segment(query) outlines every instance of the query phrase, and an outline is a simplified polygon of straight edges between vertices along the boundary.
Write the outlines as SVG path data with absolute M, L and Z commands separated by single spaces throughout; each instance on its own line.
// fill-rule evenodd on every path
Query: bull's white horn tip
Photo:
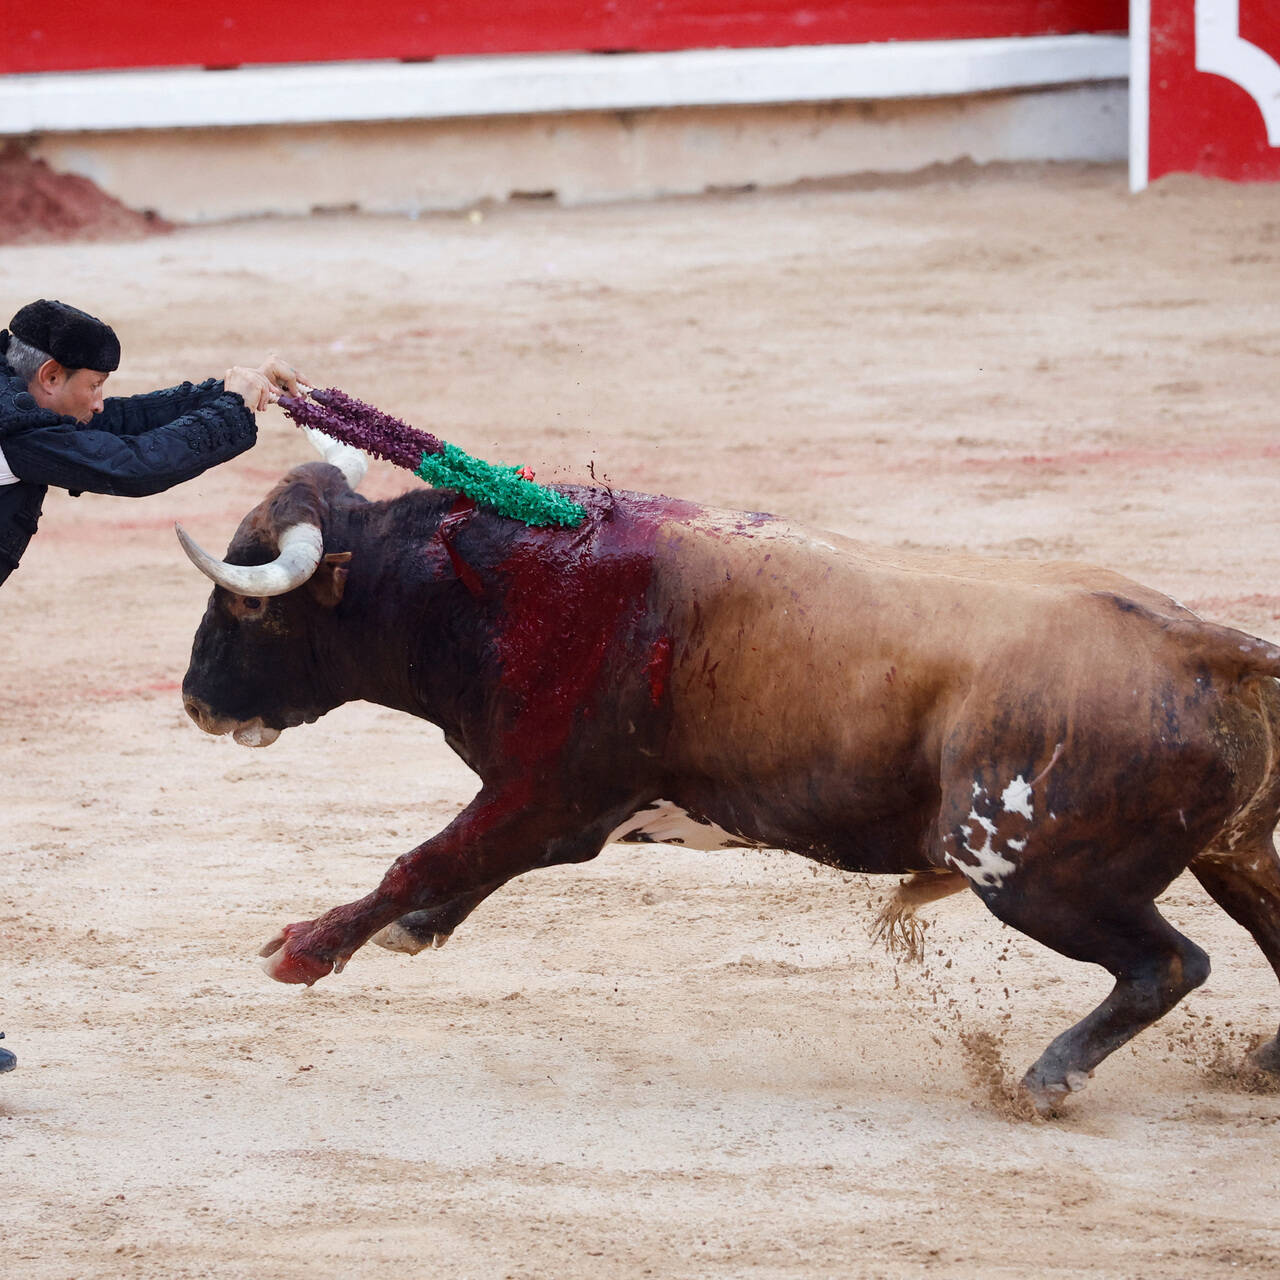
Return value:
M 195 559 L 194 553 L 198 553 L 200 549 L 180 521 L 174 521 L 174 530 L 179 542 L 190 557 Z
M 289 527 L 278 536 L 279 554 L 276 560 L 268 564 L 255 566 L 234 566 L 210 556 L 179 526 L 177 533 L 185 552 L 199 570 L 217 584 L 237 594 L 248 596 L 273 596 L 285 594 L 299 586 L 313 575 L 323 555 L 323 534 L 318 525 L 306 522 Z

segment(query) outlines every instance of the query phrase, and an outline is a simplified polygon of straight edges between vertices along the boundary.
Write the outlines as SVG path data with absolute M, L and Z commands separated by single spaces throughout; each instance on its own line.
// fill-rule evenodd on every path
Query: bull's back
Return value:
M 655 586 L 672 640 L 672 759 L 693 768 L 716 767 L 748 787 L 787 787 L 823 794 L 836 773 L 890 804 L 914 802 L 942 770 L 949 742 L 971 733 L 991 751 L 999 733 L 1061 739 L 1072 734 L 1119 761 L 1149 751 L 1154 725 L 1182 724 L 1191 750 L 1200 751 L 1224 716 L 1236 717 L 1234 683 L 1226 677 L 1197 686 L 1197 659 L 1159 624 L 1193 617 L 1169 598 L 1114 573 L 1093 567 L 885 550 L 781 521 L 747 521 L 734 513 L 709 512 L 666 528 L 658 542 Z M 1246 772 L 1256 772 L 1258 715 L 1270 715 L 1271 699 L 1262 698 L 1262 711 L 1245 711 L 1237 735 Z

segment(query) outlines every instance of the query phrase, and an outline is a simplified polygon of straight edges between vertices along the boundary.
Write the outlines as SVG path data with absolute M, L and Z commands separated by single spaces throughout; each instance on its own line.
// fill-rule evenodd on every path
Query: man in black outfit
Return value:
M 265 408 L 279 390 L 299 395 L 299 374 L 275 355 L 256 369 L 232 367 L 221 381 L 211 379 L 129 397 L 103 399 L 103 386 L 120 361 L 120 346 L 114 331 L 99 319 L 61 302 L 42 299 L 21 308 L 0 335 L 0 585 L 12 574 L 36 530 L 47 487 L 137 497 L 164 491 L 244 452 L 256 441 L 255 413 Z M 13 1069 L 17 1058 L 0 1047 L 0 1073 Z
M 298 395 L 298 374 L 274 355 L 257 369 L 231 368 L 223 378 L 127 397 L 103 399 L 103 385 L 119 364 L 120 346 L 114 331 L 102 321 L 61 302 L 40 300 L 20 309 L 0 336 L 0 584 L 16 567 L 36 527 L 48 486 L 139 498 L 163 491 L 247 450 L 256 440 L 255 412 L 264 409 L 279 389 Z

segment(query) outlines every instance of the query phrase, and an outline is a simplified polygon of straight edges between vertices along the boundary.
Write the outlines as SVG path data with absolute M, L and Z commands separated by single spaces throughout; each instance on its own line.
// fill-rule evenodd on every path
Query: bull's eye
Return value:
M 246 609 L 252 611 L 257 611 L 262 607 L 263 599 L 256 597 L 244 597 L 243 604 Z

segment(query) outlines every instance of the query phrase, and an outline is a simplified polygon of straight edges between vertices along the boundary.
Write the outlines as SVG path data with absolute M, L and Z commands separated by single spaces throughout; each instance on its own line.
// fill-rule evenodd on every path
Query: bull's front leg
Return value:
M 501 884 L 494 884 L 423 910 L 418 910 L 400 917 L 373 935 L 370 941 L 389 950 L 414 955 L 428 948 L 438 949 L 446 943 L 460 924 L 492 893 L 501 888 Z
M 397 859 L 374 891 L 358 901 L 332 909 L 316 919 L 287 925 L 261 949 L 266 972 L 279 982 L 311 984 L 333 972 L 340 972 L 352 955 L 378 931 L 409 912 L 432 908 L 461 897 L 484 896 L 486 891 L 534 868 L 590 859 L 598 853 L 610 828 L 611 817 L 584 823 L 582 816 L 548 803 L 531 781 L 514 787 L 485 789 L 444 831 Z

